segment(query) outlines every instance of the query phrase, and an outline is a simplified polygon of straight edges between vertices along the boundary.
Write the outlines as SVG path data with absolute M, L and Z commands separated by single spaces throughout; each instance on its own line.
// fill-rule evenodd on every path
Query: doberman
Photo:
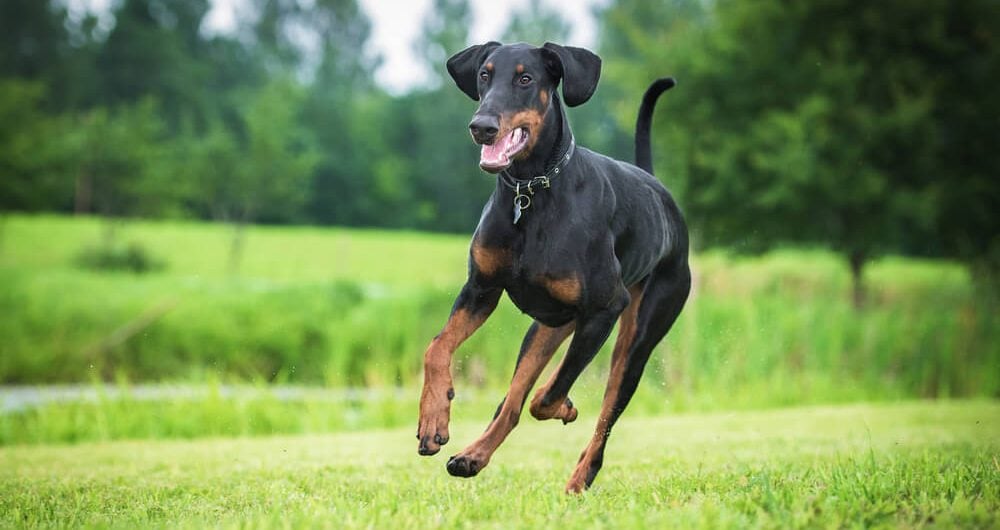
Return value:
M 419 455 L 434 455 L 449 439 L 450 403 L 454 396 L 450 366 L 453 351 L 488 318 L 504 291 L 519 309 L 535 319 L 523 340 L 510 388 L 487 429 L 475 442 L 447 461 L 449 474 L 468 478 L 480 472 L 517 423 L 529 392 L 554 353 L 566 338 L 573 335 L 565 358 L 529 404 L 532 417 L 573 422 L 578 414 L 567 392 L 608 337 L 617 319 L 620 323 L 608 381 L 596 429 L 567 484 L 567 492 L 578 493 L 589 487 L 600 469 L 609 432 L 632 397 L 651 352 L 670 329 L 688 297 L 691 283 L 686 225 L 672 196 L 652 174 L 650 124 L 657 97 L 675 84 L 672 78 L 657 79 L 643 95 L 636 127 L 636 166 L 576 146 L 557 88 L 561 82 L 565 105 L 572 107 L 585 103 L 594 94 L 600 74 L 601 58 L 586 49 L 546 43 L 541 47 L 490 42 L 467 48 L 448 59 L 447 69 L 461 91 L 480 104 L 469 126 L 474 142 L 481 145 L 480 168 L 498 176 L 496 187 L 483 212 L 471 244 L 468 278 L 441 333 L 429 344 L 424 357 L 425 372 L 418 427 Z

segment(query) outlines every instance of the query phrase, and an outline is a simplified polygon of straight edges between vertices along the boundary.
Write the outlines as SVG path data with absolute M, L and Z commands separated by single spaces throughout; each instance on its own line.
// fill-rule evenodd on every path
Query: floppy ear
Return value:
M 583 48 L 563 46 L 547 42 L 542 47 L 550 53 L 556 73 L 562 77 L 562 88 L 563 98 L 566 104 L 571 107 L 581 105 L 591 98 L 597 87 L 601 69 L 601 59 L 595 54 Z
M 478 84 L 478 71 L 488 55 L 495 49 L 502 45 L 498 42 L 491 41 L 484 44 L 472 46 L 452 56 L 447 62 L 448 71 L 458 87 L 473 100 L 479 101 Z

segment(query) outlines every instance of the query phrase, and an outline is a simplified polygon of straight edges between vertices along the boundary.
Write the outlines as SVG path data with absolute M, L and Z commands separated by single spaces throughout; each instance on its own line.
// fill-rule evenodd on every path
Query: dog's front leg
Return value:
M 565 338 L 571 334 L 575 326 L 573 322 L 557 328 L 547 327 L 535 321 L 529 330 L 523 342 L 509 390 L 491 422 L 484 433 L 473 443 L 448 461 L 447 470 L 452 476 L 469 477 L 474 476 L 486 466 L 495 451 L 517 424 L 526 397 L 537 378 Z
M 455 350 L 482 325 L 495 308 L 502 292 L 500 288 L 485 288 L 470 281 L 464 286 L 457 299 L 450 316 L 441 333 L 432 340 L 424 355 L 424 384 L 421 398 L 417 437 L 419 441 L 418 453 L 422 455 L 435 455 L 449 439 L 448 425 L 450 416 L 450 402 L 454 395 L 450 367 L 452 356 Z

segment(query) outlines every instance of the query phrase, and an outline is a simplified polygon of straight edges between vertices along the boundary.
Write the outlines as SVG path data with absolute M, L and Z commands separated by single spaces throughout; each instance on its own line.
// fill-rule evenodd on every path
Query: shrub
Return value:
M 132 241 L 127 243 L 109 242 L 86 246 L 76 256 L 76 264 L 83 268 L 101 271 L 125 271 L 137 274 L 162 270 L 166 265 L 164 261 L 152 255 L 144 246 L 137 242 Z

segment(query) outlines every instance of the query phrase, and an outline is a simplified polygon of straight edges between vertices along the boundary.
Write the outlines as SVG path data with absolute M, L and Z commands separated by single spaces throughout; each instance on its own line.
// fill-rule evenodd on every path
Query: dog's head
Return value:
M 505 169 L 514 161 L 529 157 L 545 123 L 546 116 L 553 103 L 555 91 L 562 82 L 563 99 L 568 106 L 576 106 L 585 103 L 595 92 L 600 75 L 601 61 L 599 57 L 586 49 L 545 43 L 541 48 L 525 44 L 502 45 L 496 42 L 489 42 L 485 44 L 472 46 L 452 56 L 447 62 L 448 71 L 460 89 L 471 98 L 481 102 L 469 126 L 474 141 L 482 146 L 480 166 L 485 171 L 496 173 Z

